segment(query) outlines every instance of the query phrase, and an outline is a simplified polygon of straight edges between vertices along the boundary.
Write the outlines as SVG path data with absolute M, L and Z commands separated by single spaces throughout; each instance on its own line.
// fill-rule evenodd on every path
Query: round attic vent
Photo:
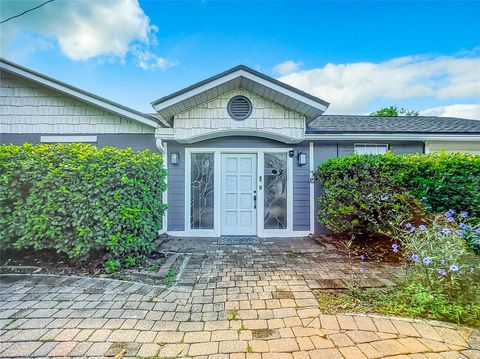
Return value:
M 236 96 L 232 98 L 228 103 L 227 107 L 229 114 L 233 119 L 238 120 L 243 120 L 249 117 L 252 111 L 252 105 L 250 101 L 247 97 L 243 96 Z

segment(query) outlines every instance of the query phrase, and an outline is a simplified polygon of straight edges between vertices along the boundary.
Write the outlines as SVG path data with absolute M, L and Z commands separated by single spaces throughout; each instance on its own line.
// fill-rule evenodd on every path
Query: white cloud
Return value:
M 156 55 L 147 50 L 137 49 L 133 49 L 132 52 L 136 57 L 138 66 L 143 69 L 148 70 L 157 68 L 163 70 L 167 69 L 176 65 L 177 65 L 177 61 L 170 61 L 162 57 Z
M 149 52 L 155 58 L 160 59 L 162 58 L 146 50 L 150 45 L 155 45 L 157 40 L 155 35 L 158 30 L 156 26 L 151 24 L 149 17 L 145 15 L 137 0 L 104 0 L 100 1 L 58 1 L 50 3 L 32 12 L 1 25 L 2 34 L 2 53 L 18 39 L 18 35 L 27 32 L 32 33 L 46 40 L 57 43 L 63 54 L 72 60 L 78 61 L 99 57 L 119 58 L 123 61 L 128 53 L 136 54 L 133 49 L 143 48 L 143 50 L 137 53 Z M 38 5 L 38 1 L 27 0 L 23 1 L 2 0 L 2 9 L 3 17 L 18 13 L 24 10 Z M 163 66 L 147 66 L 150 68 Z M 15 44 L 17 50 L 19 45 Z
M 296 62 L 292 60 L 288 60 L 274 66 L 273 71 L 278 74 L 282 76 L 284 76 L 294 72 L 299 71 L 302 66 L 303 66 L 303 62 L 300 61 Z
M 471 119 L 480 120 L 480 104 L 455 104 L 453 105 L 441 106 L 423 110 L 419 112 L 422 115 L 432 116 L 453 117 L 464 118 Z
M 295 72 L 279 78 L 279 80 L 313 94 L 330 102 L 329 113 L 362 113 L 369 112 L 368 104 L 375 99 L 400 100 L 423 96 L 438 99 L 465 99 L 480 98 L 480 55 L 477 49 L 472 52 L 464 53 L 453 56 L 436 56 L 422 55 L 401 57 L 378 63 L 362 62 L 343 64 L 328 64 L 321 68 Z

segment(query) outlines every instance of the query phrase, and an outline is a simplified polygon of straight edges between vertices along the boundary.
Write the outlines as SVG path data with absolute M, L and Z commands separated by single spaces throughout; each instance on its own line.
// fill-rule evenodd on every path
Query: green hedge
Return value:
M 148 151 L 136 152 L 130 149 L 120 149 L 112 147 L 98 148 L 88 144 L 42 145 L 25 144 L 21 146 L 9 145 L 0 145 L 0 229 L 1 247 L 52 249 L 66 254 L 72 259 L 83 261 L 93 256 L 103 256 L 109 268 L 113 270 L 123 265 L 134 265 L 136 260 L 153 249 L 153 243 L 162 224 L 162 219 L 166 206 L 162 202 L 162 195 L 166 188 L 166 171 L 163 167 L 163 157 Z
M 470 216 L 480 216 L 480 156 L 465 154 L 442 153 L 426 155 L 420 154 L 395 155 L 391 153 L 383 155 L 353 155 L 341 158 L 330 159 L 319 166 L 316 175 L 322 186 L 322 194 L 319 199 L 319 221 L 337 235 L 374 234 L 389 226 L 389 223 L 399 216 L 414 216 L 417 205 L 408 195 L 412 195 L 422 203 L 424 209 L 431 212 L 442 212 L 450 209 L 469 212 Z

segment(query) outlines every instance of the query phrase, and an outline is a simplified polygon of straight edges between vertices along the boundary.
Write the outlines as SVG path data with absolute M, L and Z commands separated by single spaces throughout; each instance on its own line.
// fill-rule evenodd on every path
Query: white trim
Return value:
M 160 111 L 189 98 L 211 89 L 215 87 L 239 77 L 244 77 L 271 89 L 283 94 L 323 112 L 327 109 L 327 106 L 319 103 L 315 101 L 283 87 L 252 74 L 242 69 L 241 69 L 231 73 L 183 93 L 162 102 L 158 103 L 153 106 L 156 111 Z
M 336 134 L 305 134 L 305 140 L 356 140 L 360 141 L 367 140 L 411 140 L 422 141 L 431 140 L 454 141 L 480 141 L 480 135 L 458 135 L 446 134 L 442 135 L 414 134 L 369 134 L 347 133 L 340 133 Z
M 260 238 L 291 238 L 289 237 L 295 238 L 306 237 L 311 233 L 308 231 L 295 231 L 279 230 L 273 231 L 268 232 L 261 236 L 257 236 Z M 214 231 L 208 230 L 203 231 L 197 230 L 195 231 L 169 231 L 165 232 L 170 236 L 179 237 L 188 237 L 192 238 L 196 237 L 203 238 L 218 238 Z
M 309 172 L 310 170 L 309 179 L 309 197 L 310 225 L 310 233 L 314 233 L 315 229 L 315 198 L 314 193 L 315 187 L 313 174 L 315 170 L 314 165 L 315 167 L 314 154 L 314 143 L 312 140 L 309 144 Z
M 43 143 L 96 143 L 97 141 L 97 137 L 96 135 L 90 136 L 86 136 L 78 135 L 80 136 L 70 135 L 56 135 L 52 136 L 41 136 L 40 138 L 40 142 Z
M 288 153 L 293 148 L 257 148 L 253 149 L 245 148 L 185 148 L 185 218 L 184 225 L 185 231 L 167 231 L 168 234 L 180 236 L 197 237 L 219 237 L 221 234 L 221 153 L 249 153 L 257 155 L 257 237 L 279 237 L 304 236 L 304 232 L 297 232 L 293 231 L 293 158 L 288 157 Z M 196 229 L 194 230 L 190 229 L 190 222 L 191 210 L 190 206 L 191 196 L 190 190 L 191 174 L 191 153 L 214 153 L 214 228 L 203 230 Z M 266 230 L 263 228 L 264 202 L 264 153 L 287 153 L 287 211 L 287 228 L 284 230 Z M 260 175 L 262 178 L 262 182 L 258 181 Z
M 106 110 L 122 116 L 144 124 L 154 128 L 161 126 L 156 121 L 150 120 L 145 117 L 121 107 L 115 105 L 106 100 L 103 100 L 92 94 L 85 93 L 79 89 L 75 89 L 70 86 L 67 86 L 51 79 L 49 79 L 39 75 L 12 65 L 1 60 L 1 68 L 25 78 L 71 96 L 88 103 L 102 108 Z
M 278 230 L 272 231 L 274 230 L 266 232 L 265 231 L 263 236 L 258 236 L 261 238 L 276 238 L 297 237 L 304 237 L 309 236 L 310 232 L 308 231 L 298 231 Z
M 292 137 L 268 131 L 266 131 L 254 128 L 249 129 L 235 129 L 213 130 L 201 134 L 188 137 L 184 138 L 174 138 L 179 143 L 190 144 L 206 140 L 220 137 L 231 136 L 251 136 L 267 138 L 279 141 L 288 144 L 296 144 L 302 141 L 303 138 Z

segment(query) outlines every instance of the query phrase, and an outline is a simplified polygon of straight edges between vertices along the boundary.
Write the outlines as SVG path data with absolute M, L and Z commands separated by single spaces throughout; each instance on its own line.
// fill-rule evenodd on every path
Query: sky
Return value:
M 451 116 L 480 119 L 480 1 L 334 1 L 218 1 L 56 0 L 1 25 L 0 53 L 2 57 L 83 89 L 143 112 L 153 112 L 152 101 L 237 65 L 244 64 L 330 102 L 327 114 L 367 114 L 382 107 L 394 105 L 419 111 L 425 115 Z M 1 0 L 0 5 L 0 20 L 4 19 L 40 4 L 45 0 Z

